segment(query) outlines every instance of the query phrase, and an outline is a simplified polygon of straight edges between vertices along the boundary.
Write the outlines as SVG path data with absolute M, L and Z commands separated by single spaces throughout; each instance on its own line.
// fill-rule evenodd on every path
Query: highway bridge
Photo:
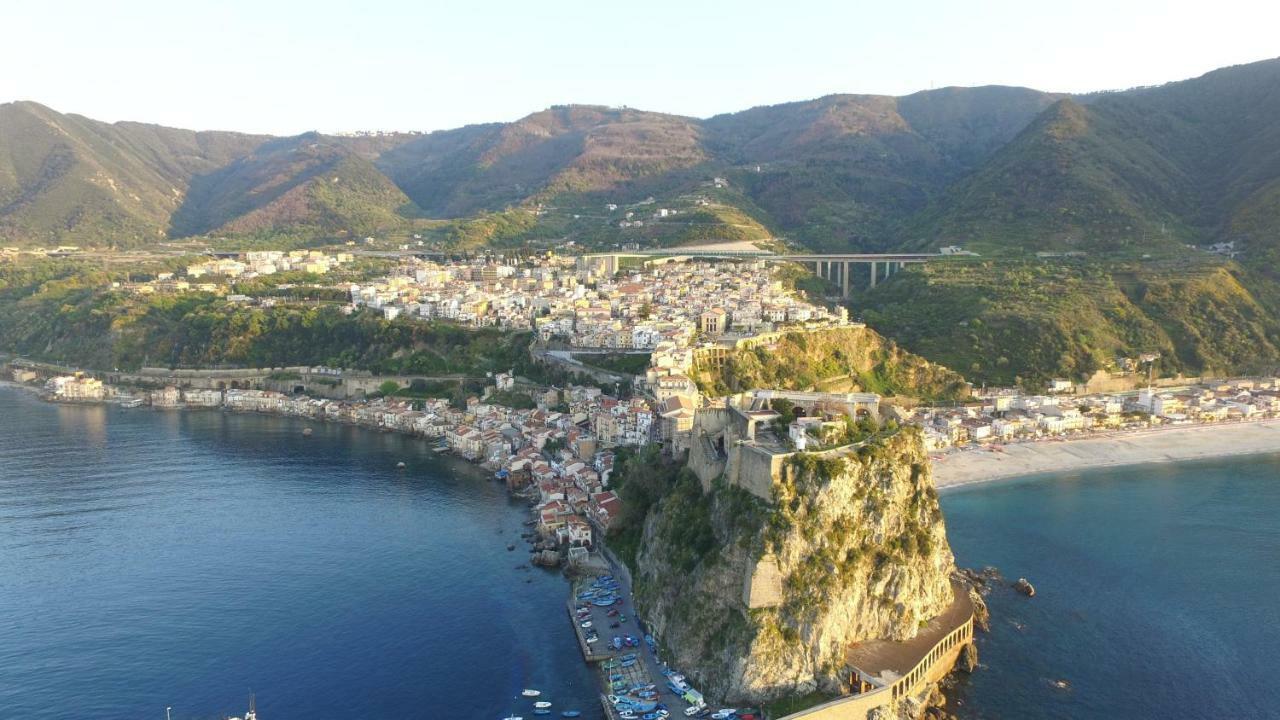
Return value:
M 616 272 L 618 265 L 617 259 L 621 257 L 664 257 L 681 256 L 728 259 L 757 259 L 780 262 L 794 262 L 813 266 L 813 273 L 840 287 L 843 300 L 851 296 L 851 279 L 854 265 L 868 265 L 868 286 L 874 288 L 881 280 L 886 279 L 908 264 L 928 262 L 944 256 L 939 253 L 890 253 L 880 254 L 858 253 L 799 253 L 781 254 L 763 250 L 717 250 L 701 251 L 696 247 L 648 249 L 616 253 L 601 253 L 582 256 L 588 258 L 611 259 L 605 262 L 611 272 Z

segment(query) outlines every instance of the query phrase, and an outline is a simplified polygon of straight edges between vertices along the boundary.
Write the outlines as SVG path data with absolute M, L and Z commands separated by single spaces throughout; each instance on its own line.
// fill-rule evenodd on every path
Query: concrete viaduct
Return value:
M 908 264 L 923 263 L 943 257 L 941 254 L 907 253 L 874 254 L 856 253 L 821 253 L 777 254 L 762 250 L 721 251 L 699 252 L 696 247 L 681 248 L 646 249 L 622 253 L 606 253 L 594 254 L 587 257 L 683 256 L 732 259 L 758 259 L 781 262 L 794 262 L 812 266 L 814 274 L 840 287 L 843 300 L 850 297 L 852 270 L 854 265 L 868 265 L 869 287 L 874 288 L 880 280 L 886 279 Z

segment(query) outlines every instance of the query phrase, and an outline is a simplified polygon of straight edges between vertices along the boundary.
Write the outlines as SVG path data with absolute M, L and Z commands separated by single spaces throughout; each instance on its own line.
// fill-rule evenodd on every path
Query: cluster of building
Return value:
M 329 254 L 318 250 L 295 250 L 291 251 L 252 251 L 235 258 L 224 258 L 210 260 L 188 266 L 186 270 L 187 277 L 194 279 L 212 275 L 236 279 L 249 279 L 283 272 L 298 271 L 322 275 L 354 258 L 350 253 Z
M 62 401 L 71 402 L 92 402 L 101 401 L 107 398 L 109 389 L 101 380 L 88 376 L 82 373 L 76 373 L 72 375 L 57 376 L 49 379 L 45 384 L 45 389 L 52 397 Z M 30 371 L 16 369 L 12 372 L 14 380 L 20 382 L 27 382 L 31 376 Z
M 177 293 L 192 291 L 226 294 L 228 281 L 247 280 L 284 272 L 298 271 L 321 275 L 353 259 L 350 253 L 327 254 L 319 251 L 296 250 L 292 251 L 255 251 L 232 257 L 207 260 L 187 266 L 185 275 L 169 272 L 158 273 L 154 279 L 135 282 L 112 282 L 112 288 L 142 295 Z M 246 299 L 241 296 L 230 296 L 229 299 Z
M 1158 426 L 1264 419 L 1280 417 L 1280 378 L 1211 381 L 1179 388 L 1146 388 L 1136 391 L 1082 395 L 1068 394 L 1032 395 L 1010 389 L 985 392 L 978 395 L 976 403 L 960 407 L 920 407 L 903 418 L 924 428 L 927 446 L 933 450 L 974 443 L 1003 442 L 1065 436 L 1082 433 L 1140 429 Z
M 524 262 L 483 260 L 442 264 L 415 260 L 391 276 L 367 285 L 350 286 L 352 304 L 377 309 L 389 318 L 405 316 L 448 320 L 475 327 L 492 326 L 538 331 L 544 340 L 561 340 L 574 347 L 653 350 L 667 342 L 677 348 L 689 347 L 698 339 L 751 335 L 791 324 L 836 323 L 847 321 L 847 311 L 813 306 L 785 288 L 765 262 L 707 263 L 656 258 L 630 270 L 620 267 L 617 255 L 570 258 L 550 256 Z

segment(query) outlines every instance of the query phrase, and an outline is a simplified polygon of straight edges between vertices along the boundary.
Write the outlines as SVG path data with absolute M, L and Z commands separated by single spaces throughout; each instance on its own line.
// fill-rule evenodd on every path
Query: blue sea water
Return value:
M 559 709 L 576 707 L 597 718 L 596 687 L 574 644 L 563 608 L 567 587 L 558 573 L 515 569 L 527 556 L 505 550 L 522 529 L 525 510 L 475 468 L 433 456 L 419 440 L 320 423 L 304 438 L 302 421 L 216 412 L 163 412 L 49 405 L 13 389 L 0 387 L 0 718 L 163 718 L 166 705 L 182 720 L 243 713 L 248 692 L 256 692 L 262 719 L 498 718 L 532 709 L 516 696 L 522 687 L 540 687 Z M 961 565 L 998 565 L 1011 580 L 1026 575 L 1039 590 L 1032 600 L 1002 589 L 990 594 L 994 631 L 978 637 L 984 668 L 958 689 L 964 718 L 1268 718 L 1280 716 L 1280 682 L 1275 673 L 1280 628 L 1280 455 L 1044 476 L 943 493 L 949 536 Z M 1055 679 L 1069 680 L 1069 691 L 1050 686 Z
M 1280 528 L 1280 454 L 1049 475 L 943 493 L 942 502 L 957 563 L 968 567 L 997 566 L 1011 581 L 1025 575 L 1038 591 L 1030 600 L 1007 589 L 991 593 L 992 633 L 978 636 L 982 670 L 960 685 L 962 718 L 1280 718 Z M 1062 691 L 1049 683 L 1065 679 L 1071 687 Z
M 540 688 L 559 710 L 574 708 L 598 718 L 597 688 L 576 647 L 563 606 L 569 589 L 559 573 L 515 568 L 528 560 L 518 537 L 528 513 L 473 467 L 434 456 L 420 440 L 319 423 L 311 437 L 303 437 L 304 421 L 216 412 L 170 412 L 48 405 L 18 390 L 0 387 L 0 718 L 160 719 L 171 705 L 175 720 L 242 714 L 252 690 L 262 719 L 500 718 L 512 713 L 529 715 L 531 702 L 515 698 L 523 687 Z

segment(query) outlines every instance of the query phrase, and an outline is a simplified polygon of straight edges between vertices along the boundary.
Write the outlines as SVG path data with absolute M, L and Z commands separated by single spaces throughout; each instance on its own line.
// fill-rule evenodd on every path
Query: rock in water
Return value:
M 978 649 L 975 643 L 969 642 L 964 647 L 961 652 L 957 665 L 959 669 L 967 673 L 971 673 L 978 669 L 979 663 Z
M 973 588 L 968 589 L 970 599 L 974 608 L 974 623 L 976 628 L 983 632 L 990 632 L 990 612 L 981 594 Z
M 1019 578 L 1014 585 L 1015 590 L 1029 597 L 1034 597 L 1036 593 L 1034 586 L 1025 578 Z

